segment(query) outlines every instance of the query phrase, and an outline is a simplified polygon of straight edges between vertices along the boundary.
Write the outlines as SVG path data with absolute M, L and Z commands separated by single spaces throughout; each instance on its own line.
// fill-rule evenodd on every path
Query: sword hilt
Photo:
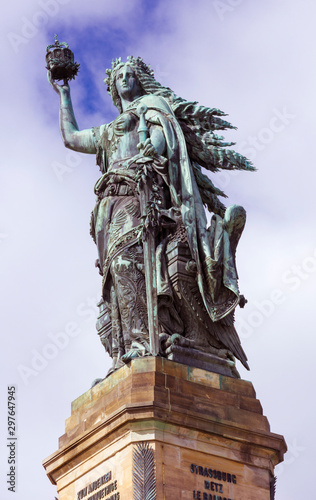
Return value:
M 139 126 L 137 131 L 139 135 L 139 137 L 140 143 L 144 143 L 149 136 L 149 130 L 146 123 L 145 114 L 147 112 L 148 108 L 146 104 L 141 104 L 137 107 L 137 111 L 139 115 Z

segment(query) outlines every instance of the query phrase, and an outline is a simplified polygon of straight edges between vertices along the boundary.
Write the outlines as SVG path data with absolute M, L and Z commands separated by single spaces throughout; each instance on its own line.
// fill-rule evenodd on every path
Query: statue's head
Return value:
M 132 101 L 136 98 L 144 94 L 144 92 L 136 75 L 135 71 L 132 66 L 128 63 L 127 63 L 120 66 L 117 70 L 115 74 L 115 87 L 117 92 L 120 99 L 127 99 L 128 101 Z
M 154 79 L 154 73 L 150 66 L 145 64 L 140 57 L 134 58 L 133 56 L 129 56 L 126 62 L 122 62 L 120 58 L 112 61 L 112 69 L 107 69 L 105 73 L 109 76 L 104 81 L 107 86 L 108 92 L 112 98 L 114 104 L 118 109 L 121 114 L 122 108 L 120 94 L 123 90 L 124 93 L 124 88 L 122 88 L 121 81 L 126 73 L 130 74 L 130 80 L 133 84 L 134 90 L 138 95 L 155 93 L 160 90 L 165 89 Z

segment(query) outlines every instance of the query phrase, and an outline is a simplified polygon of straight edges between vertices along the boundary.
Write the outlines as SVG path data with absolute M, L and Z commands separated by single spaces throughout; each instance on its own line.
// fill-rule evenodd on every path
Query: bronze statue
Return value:
M 65 146 L 74 150 L 95 155 L 102 174 L 95 187 L 97 202 L 91 217 L 91 234 L 97 246 L 98 254 L 97 266 L 102 276 L 102 296 L 98 328 L 102 343 L 113 359 L 113 371 L 134 357 L 145 355 L 160 355 L 174 359 L 197 358 L 207 354 L 210 359 L 222 360 L 229 364 L 232 376 L 238 376 L 234 366 L 234 355 L 248 368 L 247 360 L 234 327 L 234 310 L 239 303 L 243 307 L 245 299 L 239 294 L 235 258 L 237 244 L 244 227 L 246 216 L 244 208 L 236 205 L 226 208 L 217 196 L 225 196 L 202 171 L 202 168 L 215 172 L 220 169 L 234 169 L 255 170 L 246 158 L 227 148 L 234 143 L 226 143 L 216 131 L 234 127 L 223 119 L 224 113 L 220 110 L 207 108 L 180 98 L 156 81 L 152 69 L 139 58 L 129 57 L 126 64 L 119 59 L 112 62 L 112 69 L 106 71 L 108 91 L 120 114 L 112 123 L 80 131 L 74 115 L 67 78 L 61 86 L 53 80 L 49 70 L 49 81 L 60 97 L 60 129 Z M 208 227 L 204 204 L 213 215 Z M 175 352 L 180 358 L 171 357 Z

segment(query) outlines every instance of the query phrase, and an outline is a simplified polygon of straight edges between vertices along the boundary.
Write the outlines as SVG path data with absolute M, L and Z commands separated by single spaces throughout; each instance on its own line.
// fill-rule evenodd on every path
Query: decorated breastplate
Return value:
M 123 113 L 110 124 L 107 128 L 107 152 L 109 159 L 112 157 L 126 157 L 130 154 L 127 148 L 129 144 L 135 142 L 135 149 L 138 142 L 137 130 L 138 120 L 137 116 L 133 113 L 129 111 Z M 123 142 L 127 144 L 122 148 L 120 148 L 120 143 Z M 122 141 L 123 137 L 128 137 L 128 141 Z M 118 149 L 122 149 L 121 154 L 118 151 Z M 135 134 L 135 138 L 131 137 Z

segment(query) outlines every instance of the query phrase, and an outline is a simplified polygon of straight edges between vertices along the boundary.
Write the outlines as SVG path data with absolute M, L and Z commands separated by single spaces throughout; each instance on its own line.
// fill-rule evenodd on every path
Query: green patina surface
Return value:
M 198 350 L 227 360 L 227 366 L 232 365 L 235 356 L 248 368 L 247 360 L 234 327 L 234 310 L 238 304 L 244 306 L 245 300 L 239 292 L 235 257 L 237 245 L 245 224 L 246 214 L 242 207 L 235 205 L 226 208 L 219 198 L 226 195 L 211 181 L 211 176 L 221 169 L 255 170 L 250 162 L 231 147 L 218 132 L 234 127 L 224 119 L 225 114 L 217 108 L 208 108 L 176 96 L 172 90 L 160 84 L 155 78 L 152 69 L 139 58 L 129 57 L 126 62 L 114 60 L 105 80 L 110 95 L 119 112 L 118 117 L 110 123 L 80 131 L 75 118 L 67 77 L 62 85 L 57 84 L 51 67 L 48 73 L 49 81 L 60 98 L 60 129 L 65 146 L 76 151 L 95 155 L 102 175 L 95 186 L 97 201 L 91 217 L 91 234 L 96 244 L 98 253 L 97 266 L 102 277 L 102 295 L 97 329 L 104 347 L 113 359 L 111 373 L 135 358 L 150 355 L 166 357 L 175 349 Z M 48 49 L 63 61 L 68 47 L 63 47 L 57 41 Z M 212 215 L 210 225 L 207 224 L 205 206 Z M 175 255 L 174 264 L 170 264 L 170 255 Z M 210 382 L 218 383 L 214 377 L 209 375 Z M 208 176 L 202 172 L 202 167 L 208 171 Z M 178 257 L 182 251 L 186 259 Z

